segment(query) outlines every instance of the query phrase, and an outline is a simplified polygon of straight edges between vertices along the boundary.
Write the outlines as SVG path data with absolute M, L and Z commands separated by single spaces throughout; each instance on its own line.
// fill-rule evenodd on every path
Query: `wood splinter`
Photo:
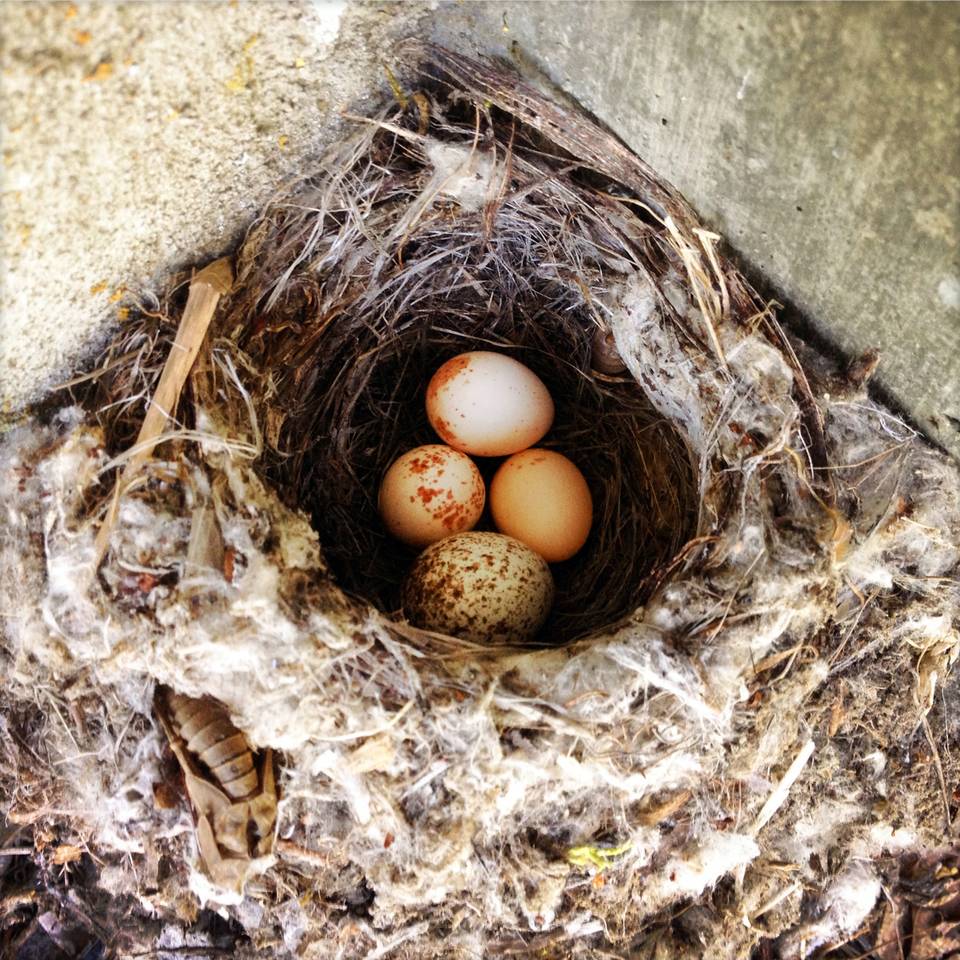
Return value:
M 190 283 L 187 302 L 174 342 L 135 443 L 130 449 L 128 461 L 115 484 L 109 507 L 97 535 L 91 574 L 95 575 L 108 549 L 110 537 L 118 516 L 121 498 L 162 439 L 168 420 L 173 417 L 183 387 L 205 338 L 219 300 L 233 285 L 233 271 L 229 258 L 220 258 L 196 273 Z

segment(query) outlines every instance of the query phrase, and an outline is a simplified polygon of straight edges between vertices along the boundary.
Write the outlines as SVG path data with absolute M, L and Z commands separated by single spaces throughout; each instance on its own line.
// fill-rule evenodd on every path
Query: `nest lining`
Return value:
M 90 523 L 112 456 L 131 441 L 162 364 L 173 294 L 129 323 L 111 347 L 88 407 L 8 441 L 3 480 L 21 545 L 23 577 L 5 565 L 5 598 L 18 624 L 10 650 L 18 699 L 31 700 L 35 676 L 71 678 L 73 690 L 148 728 L 152 683 L 221 699 L 255 743 L 285 750 L 277 866 L 233 906 L 255 937 L 265 910 L 296 948 L 306 936 L 321 953 L 333 925 L 350 956 L 403 944 L 412 957 L 434 955 L 438 945 L 476 957 L 522 942 L 639 948 L 645 930 L 737 869 L 758 910 L 773 895 L 763 871 L 784 854 L 808 882 L 830 885 L 811 865 L 817 830 L 798 853 L 788 820 L 755 826 L 799 748 L 843 689 L 829 683 L 853 652 L 847 634 L 875 608 L 860 602 L 885 581 L 907 592 L 885 604 L 875 634 L 893 647 L 882 668 L 902 674 L 921 648 L 943 676 L 950 628 L 935 616 L 958 561 L 957 475 L 910 436 L 898 432 L 891 453 L 890 418 L 866 400 L 820 402 L 776 323 L 673 191 L 610 137 L 493 70 L 432 50 L 444 73 L 426 106 L 386 112 L 341 146 L 315 178 L 281 197 L 252 228 L 238 256 L 239 285 L 192 383 L 186 414 L 125 504 L 98 590 L 77 591 L 76 574 L 90 556 Z M 619 439 L 608 447 L 635 502 L 622 511 L 639 525 L 652 496 L 677 518 L 654 558 L 629 569 L 630 589 L 605 595 L 589 637 L 561 648 L 479 659 L 466 643 L 435 658 L 433 639 L 392 619 L 389 576 L 353 569 L 372 543 L 369 523 L 327 517 L 325 482 L 357 498 L 410 432 L 423 437 L 418 388 L 445 357 L 477 342 L 515 352 L 545 377 L 558 399 L 607 412 L 590 436 L 574 410 L 562 448 L 645 431 L 658 433 L 664 464 L 632 469 Z M 116 775 L 97 764 L 97 730 L 65 736 L 55 724 L 47 737 L 49 797 L 64 794 L 64 769 L 81 771 L 89 814 L 77 818 L 102 850 L 145 849 L 182 828 L 170 882 L 145 898 L 159 910 L 182 902 L 183 876 L 209 897 L 190 861 L 185 813 L 159 813 L 147 802 L 158 746 L 146 730 L 137 751 L 114 749 Z M 874 798 L 850 784 L 843 809 L 822 800 L 818 784 L 860 748 L 819 737 L 808 770 L 782 803 L 808 804 L 811 820 L 831 824 L 830 842 L 869 859 L 889 840 L 864 841 Z M 611 328 L 631 376 L 608 382 L 586 371 L 586 338 L 598 322 Z M 212 512 L 225 550 L 220 568 L 191 569 L 188 559 L 200 517 Z M 916 838 L 940 827 L 935 803 L 916 805 L 914 780 L 889 786 Z M 752 944 L 760 934 L 734 909 L 703 924 Z M 306 894 L 318 889 L 364 900 L 370 925 Z M 758 686 L 757 672 L 778 643 L 789 653 L 783 677 Z M 677 478 L 675 497 L 643 486 L 663 475 Z M 332 582 L 328 561 L 341 582 L 377 604 L 358 603 Z M 119 893 L 138 889 L 118 866 L 110 882 Z M 745 684 L 768 693 L 757 710 L 745 701 Z M 579 636 L 584 623 L 557 622 L 556 636 Z M 899 723 L 910 713 L 910 691 L 899 691 Z M 328 467 L 340 456 L 352 469 L 346 480 Z M 600 885 L 583 872 L 608 858 Z M 639 599 L 645 603 L 628 621 L 610 623 Z M 703 954 L 677 935 L 677 956 Z M 899 495 L 911 499 L 909 520 L 896 512 Z M 870 711 L 840 696 L 860 719 Z

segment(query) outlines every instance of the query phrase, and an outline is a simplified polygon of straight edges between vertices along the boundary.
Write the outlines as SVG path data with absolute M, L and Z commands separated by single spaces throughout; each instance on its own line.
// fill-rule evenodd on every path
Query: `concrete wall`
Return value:
M 882 354 L 877 381 L 940 442 L 960 454 L 960 5 L 951 3 L 520 3 L 461 6 L 462 27 L 445 26 L 451 41 L 481 49 L 496 45 L 532 72 L 539 71 L 597 115 L 685 194 L 709 224 L 724 235 L 741 262 L 766 277 L 773 292 L 795 304 L 828 339 L 852 353 L 876 346 Z
M 402 35 L 428 36 L 464 50 L 509 56 L 531 77 L 579 100 L 680 188 L 748 268 L 766 277 L 771 290 L 799 308 L 825 337 L 852 353 L 875 345 L 883 355 L 878 381 L 939 442 L 960 453 L 960 8 L 957 4 L 549 3 L 282 3 L 6 4 L 3 8 L 3 332 L 0 336 L 0 403 L 11 409 L 67 370 L 115 312 L 117 292 L 224 249 L 280 180 L 299 171 L 338 130 L 341 106 L 363 110 L 369 94 L 384 89 L 382 62 Z
M 0 407 L 11 410 L 72 369 L 80 356 L 99 340 L 122 304 L 123 291 L 163 280 L 164 272 L 223 252 L 283 179 L 295 175 L 339 129 L 339 110 L 348 103 L 363 111 L 369 91 L 379 98 L 383 77 L 379 62 L 392 37 L 412 32 L 425 8 L 376 5 L 350 11 L 345 3 L 227 2 L 157 2 L 141 3 L 0 3 L 2 125 L 2 283 L 0 287 Z

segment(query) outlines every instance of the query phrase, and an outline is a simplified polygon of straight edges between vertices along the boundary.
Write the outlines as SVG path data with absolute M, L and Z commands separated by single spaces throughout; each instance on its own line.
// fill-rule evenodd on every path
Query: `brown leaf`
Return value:
M 842 696 L 838 695 L 831 706 L 830 717 L 828 728 L 828 734 L 831 739 L 835 736 L 842 724 L 846 716 L 844 708 Z
M 155 701 L 158 718 L 181 769 L 185 790 L 193 810 L 197 842 L 205 871 L 215 884 L 240 891 L 249 872 L 273 848 L 278 796 L 275 782 L 272 751 L 268 748 L 254 755 L 246 736 L 233 725 L 224 706 L 209 698 L 199 700 L 177 694 L 168 688 L 158 688 Z M 198 731 L 214 733 L 213 739 L 195 737 Z
M 939 960 L 960 953 L 960 923 L 940 920 L 938 911 L 919 910 L 915 912 L 913 935 L 910 947 L 909 960 Z
M 691 791 L 684 790 L 656 805 L 650 807 L 639 814 L 638 819 L 643 826 L 653 826 L 675 815 L 690 799 L 692 795 Z
M 907 955 L 904 946 L 904 936 L 905 920 L 909 914 L 910 909 L 909 904 L 886 901 L 876 937 L 876 945 L 875 950 L 876 960 L 902 960 Z
M 232 583 L 234 575 L 236 551 L 232 547 L 227 547 L 224 552 L 223 563 L 223 573 L 226 581 Z
M 73 845 L 65 844 L 57 847 L 53 855 L 52 862 L 57 865 L 61 865 L 79 860 L 83 853 L 82 848 Z
M 159 809 L 174 809 L 179 805 L 180 799 L 178 792 L 168 783 L 162 781 L 153 783 L 152 787 L 154 796 L 155 806 Z

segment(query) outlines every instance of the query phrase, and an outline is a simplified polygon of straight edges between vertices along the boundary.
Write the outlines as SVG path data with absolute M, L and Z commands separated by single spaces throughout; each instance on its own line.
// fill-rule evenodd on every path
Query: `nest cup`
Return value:
M 569 175 L 556 180 L 565 158 L 545 152 L 542 137 L 497 111 L 446 98 L 437 86 L 388 118 L 368 126 L 316 177 L 273 206 L 251 232 L 241 253 L 239 284 L 228 307 L 227 329 L 242 331 L 238 343 L 262 374 L 250 389 L 268 434 L 262 462 L 263 476 L 287 503 L 310 514 L 337 584 L 355 602 L 371 604 L 391 618 L 398 618 L 402 581 L 416 554 L 387 535 L 376 508 L 381 477 L 396 457 L 419 444 L 440 442 L 427 423 L 424 406 L 428 379 L 445 360 L 465 350 L 504 352 L 531 367 L 549 387 L 556 405 L 556 421 L 542 444 L 573 458 L 586 477 L 594 500 L 594 524 L 588 543 L 572 560 L 553 566 L 557 589 L 554 612 L 534 642 L 552 645 L 613 625 L 641 606 L 695 526 L 697 508 L 697 473 L 682 439 L 629 374 L 610 377 L 592 368 L 592 342 L 605 321 L 583 292 L 604 282 L 592 212 L 598 188 Z M 500 461 L 480 459 L 478 463 L 488 482 Z M 494 529 L 486 515 L 477 529 Z
M 440 363 L 466 348 L 498 349 L 526 362 L 545 381 L 556 401 L 556 422 L 543 444 L 571 456 L 583 470 L 595 501 L 595 524 L 586 546 L 567 563 L 553 565 L 558 594 L 554 610 L 539 639 L 548 644 L 563 641 L 618 620 L 642 603 L 662 569 L 690 530 L 692 485 L 689 464 L 673 431 L 654 411 L 632 380 L 600 382 L 590 371 L 590 320 L 547 303 L 505 304 L 491 314 L 489 302 L 457 303 L 442 288 L 418 314 L 405 319 L 402 331 L 389 331 L 381 341 L 354 317 L 345 317 L 318 339 L 309 361 L 317 373 L 313 391 L 290 411 L 288 428 L 281 436 L 283 456 L 272 457 L 266 473 L 292 504 L 309 512 L 339 586 L 355 598 L 367 601 L 389 614 L 398 609 L 402 581 L 416 554 L 386 534 L 375 503 L 380 479 L 396 457 L 414 446 L 438 441 L 426 421 L 423 405 L 427 382 Z M 488 483 L 500 460 L 478 460 Z M 486 514 L 478 528 L 493 529 Z

